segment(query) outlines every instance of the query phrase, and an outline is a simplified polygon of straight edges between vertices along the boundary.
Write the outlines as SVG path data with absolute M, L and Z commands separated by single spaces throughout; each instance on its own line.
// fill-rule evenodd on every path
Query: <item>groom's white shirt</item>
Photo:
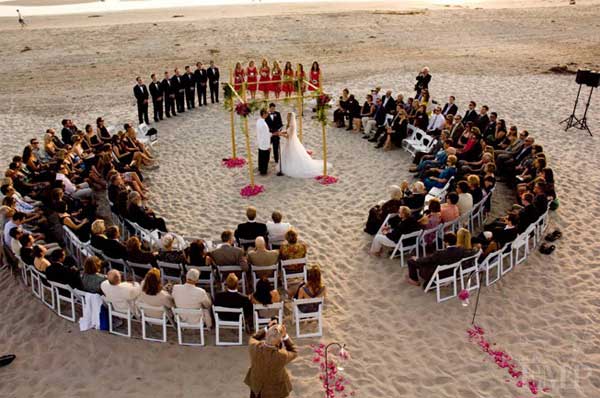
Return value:
M 268 126 L 265 120 L 261 117 L 257 120 L 256 127 L 257 137 L 257 141 L 258 149 L 263 150 L 269 150 L 271 145 L 271 134 Z

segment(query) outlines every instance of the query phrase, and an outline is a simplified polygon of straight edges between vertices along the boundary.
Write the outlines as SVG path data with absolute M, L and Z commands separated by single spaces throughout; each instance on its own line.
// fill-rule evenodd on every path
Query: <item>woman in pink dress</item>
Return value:
M 271 78 L 273 82 L 270 87 L 271 91 L 275 92 L 275 96 L 278 100 L 279 99 L 282 86 L 281 80 L 282 78 L 282 71 L 277 61 L 273 61 L 273 66 L 271 71 L 272 73 Z
M 250 93 L 252 99 L 255 99 L 255 97 L 257 89 L 257 84 L 258 74 L 257 69 L 253 60 L 251 60 L 246 70 L 247 81 L 248 85 L 248 90 Z
M 241 92 L 241 88 L 244 81 L 245 75 L 244 71 L 240 62 L 237 62 L 235 67 L 234 74 L 234 85 L 235 91 L 239 93 Z
M 315 91 L 318 89 L 312 86 L 315 86 L 321 89 L 320 69 L 319 65 L 317 61 L 314 61 L 311 67 L 310 74 L 310 81 L 311 85 L 309 85 L 308 90 L 311 91 Z
M 282 85 L 282 89 L 284 92 L 286 97 L 290 97 L 291 93 L 294 92 L 294 86 L 293 82 L 294 76 L 294 72 L 292 68 L 291 62 L 287 61 L 285 65 L 283 75 L 283 79 L 284 81 Z
M 271 81 L 270 70 L 267 60 L 263 59 L 261 64 L 260 73 L 260 77 L 259 90 L 262 92 L 265 99 L 268 99 L 269 95 L 270 87 L 270 79 Z

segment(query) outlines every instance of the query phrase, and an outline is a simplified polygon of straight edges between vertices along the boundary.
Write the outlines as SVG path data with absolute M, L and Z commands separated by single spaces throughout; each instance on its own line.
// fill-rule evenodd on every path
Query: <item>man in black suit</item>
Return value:
M 486 142 L 490 142 L 493 143 L 495 139 L 496 126 L 497 122 L 497 113 L 495 112 L 491 112 L 490 114 L 489 121 L 487 125 L 484 130 L 484 135 L 483 135 L 486 140 Z
M 177 115 L 175 107 L 175 90 L 170 77 L 168 71 L 164 71 L 164 78 L 161 83 L 161 86 L 164 97 L 165 109 L 165 114 L 168 119 L 171 115 L 175 116 Z
M 548 196 L 546 192 L 547 187 L 546 182 L 539 181 L 535 183 L 533 191 L 535 197 L 533 200 L 533 204 L 538 214 L 538 217 L 545 213 L 548 209 Z
M 534 198 L 533 194 L 530 192 L 525 192 L 521 197 L 521 201 L 523 208 L 519 212 L 517 227 L 518 232 L 522 233 L 533 223 L 538 219 L 540 215 L 536 208 L 533 204 Z
M 276 105 L 273 103 L 269 103 L 269 116 L 265 120 L 268 126 L 271 133 L 276 133 L 282 131 L 283 125 L 280 113 L 276 109 Z M 271 138 L 271 142 L 273 146 L 273 155 L 275 163 L 279 163 L 279 151 L 280 139 L 278 135 L 273 135 Z
M 152 74 L 151 77 L 152 81 L 149 88 L 152 99 L 153 105 L 153 113 L 154 121 L 157 122 L 160 120 L 163 120 L 163 103 L 164 97 L 162 88 L 160 83 L 157 79 L 155 74 Z
M 207 75 L 210 87 L 211 103 L 219 102 L 219 80 L 220 76 L 219 73 L 219 69 L 215 65 L 213 60 L 211 60 L 210 65 L 207 71 Z
M 421 93 L 423 89 L 428 89 L 428 85 L 430 82 L 432 77 L 429 73 L 429 69 L 428 67 L 424 67 L 416 78 L 417 82 L 414 88 L 416 92 L 416 96 L 418 97 Z
M 178 68 L 175 68 L 175 75 L 171 78 L 171 82 L 173 89 L 175 93 L 175 97 L 177 110 L 178 113 L 181 113 L 185 112 L 185 88 L 183 79 Z
M 249 298 L 238 291 L 238 285 L 239 279 L 234 273 L 230 273 L 226 278 L 225 283 L 225 290 L 216 294 L 214 304 L 215 307 L 223 307 L 239 309 L 243 309 L 244 316 L 247 321 L 247 329 L 253 323 L 248 320 L 254 319 L 252 317 L 252 304 Z M 239 315 L 230 313 L 220 313 L 219 315 L 220 319 L 228 321 L 237 321 Z
M 107 239 L 104 243 L 103 254 L 110 258 L 119 259 L 127 259 L 127 248 L 119 239 L 120 232 L 118 226 L 111 226 L 106 229 L 105 234 Z
M 74 133 L 73 132 L 70 126 L 72 124 L 71 120 L 67 119 L 63 119 L 61 123 L 62 123 L 63 129 L 62 127 L 61 134 L 62 142 L 67 145 L 72 145 L 73 143 L 72 137 Z
M 199 106 L 207 105 L 207 91 L 208 77 L 207 72 L 202 63 L 198 62 L 196 65 L 196 70 L 194 73 L 194 77 L 197 88 L 198 102 Z
M 444 235 L 445 249 L 437 251 L 427 256 L 418 258 L 412 257 L 408 259 L 408 274 L 406 279 L 408 283 L 416 286 L 420 286 L 419 275 L 424 281 L 423 286 L 426 287 L 438 266 L 452 264 L 457 262 L 464 258 L 477 253 L 473 250 L 466 250 L 462 247 L 456 246 L 457 239 L 455 233 L 449 232 Z M 448 275 L 439 275 L 443 277 Z M 447 271 L 452 273 L 452 270 Z
M 361 107 L 359 103 L 355 98 L 354 94 L 351 94 L 348 99 L 346 103 L 346 115 L 349 121 L 347 131 L 353 130 L 354 126 L 354 122 L 353 122 L 355 118 L 360 118 L 361 111 Z
M 266 224 L 257 222 L 255 221 L 257 213 L 256 207 L 249 206 L 246 211 L 246 215 L 248 220 L 246 223 L 242 223 L 238 225 L 236 230 L 234 234 L 236 239 L 239 243 L 241 239 L 254 241 L 258 236 L 262 236 L 265 240 L 266 243 L 268 243 L 268 233 L 267 229 Z M 245 248 L 251 245 L 244 245 Z
M 444 106 L 442 112 L 443 115 L 446 116 L 449 114 L 453 115 L 457 115 L 458 109 L 457 105 L 455 103 L 455 98 L 454 96 L 450 96 L 447 103 Z
M 473 122 L 473 124 L 476 124 L 478 117 L 478 115 L 475 108 L 476 108 L 476 104 L 474 101 L 470 101 L 468 106 L 468 110 L 466 111 L 462 121 L 463 125 L 466 125 L 467 122 Z
M 483 105 L 480 110 L 480 112 L 477 118 L 476 125 L 479 129 L 482 135 L 490 120 L 488 115 L 487 112 L 489 111 L 489 107 L 487 105 Z
M 394 98 L 392 96 L 392 91 L 388 90 L 385 95 L 382 99 L 382 104 L 386 113 L 391 115 L 395 114 L 396 110 L 396 102 Z
M 82 281 L 78 270 L 74 267 L 70 267 L 64 264 L 65 259 L 66 257 L 63 249 L 55 249 L 50 256 L 51 265 L 46 269 L 45 273 L 48 280 L 54 282 L 67 285 L 73 288 L 82 289 Z
M 195 83 L 194 76 L 189 66 L 185 66 L 185 73 L 182 77 L 183 82 L 185 90 L 185 94 L 186 102 L 188 110 L 195 108 L 195 88 L 196 84 Z
M 148 111 L 149 93 L 147 88 L 145 84 L 143 84 L 142 78 L 138 76 L 136 79 L 137 84 L 134 86 L 133 91 L 137 101 L 138 117 L 140 124 L 144 123 L 149 124 Z

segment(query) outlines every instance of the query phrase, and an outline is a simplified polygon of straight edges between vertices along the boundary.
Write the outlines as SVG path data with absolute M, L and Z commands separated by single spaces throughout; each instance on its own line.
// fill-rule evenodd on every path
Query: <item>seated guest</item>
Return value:
M 479 160 L 470 162 L 464 161 L 459 161 L 459 174 L 462 175 L 468 174 L 470 173 L 479 174 L 483 173 L 486 165 L 493 162 L 493 154 L 488 152 L 484 152 Z
M 472 242 L 473 248 L 477 250 L 483 251 L 478 260 L 480 263 L 485 260 L 488 255 L 496 251 L 500 248 L 497 242 L 493 237 L 492 232 L 488 231 L 483 231 L 478 238 L 472 238 Z
M 446 195 L 446 203 L 442 204 L 441 209 L 441 216 L 444 223 L 455 220 L 460 216 L 460 211 L 457 205 L 459 201 L 459 195 L 455 192 L 451 192 Z
M 429 155 L 425 154 L 421 157 L 421 161 L 417 165 L 410 168 L 408 172 L 414 173 L 418 173 L 421 177 L 425 176 L 423 172 L 433 167 L 440 167 L 446 164 L 447 156 L 451 154 L 454 155 L 456 154 L 456 149 L 452 147 L 452 140 L 446 139 L 443 143 L 442 147 L 433 155 Z M 450 149 L 452 149 L 452 153 L 450 153 Z
M 534 195 L 533 205 L 534 205 L 539 215 L 543 214 L 547 211 L 548 207 L 548 202 L 547 185 L 545 181 L 539 181 L 535 183 L 533 191 Z
M 74 184 L 68 176 L 69 173 L 67 168 L 63 163 L 59 169 L 58 173 L 56 173 L 56 181 L 62 181 L 64 188 L 64 192 L 68 195 L 73 198 L 80 199 L 90 199 L 93 193 L 92 189 L 90 188 L 88 183 Z
M 221 235 L 222 244 L 216 249 L 208 253 L 208 256 L 215 265 L 239 265 L 245 273 L 248 271 L 248 263 L 243 249 L 233 246 L 234 241 L 233 232 L 229 230 L 225 230 Z
M 196 269 L 191 268 L 187 271 L 185 284 L 178 284 L 173 286 L 172 295 L 176 308 L 185 309 L 202 309 L 204 323 L 208 328 L 212 327 L 211 305 L 212 306 L 211 300 L 205 290 L 196 286 L 200 278 L 200 272 Z M 200 321 L 200 317 L 196 315 L 182 314 L 181 317 L 182 321 L 189 323 L 197 323 Z
M 457 205 L 458 206 L 460 215 L 468 213 L 473 207 L 473 198 L 469 191 L 469 187 L 467 182 L 463 180 L 458 182 L 456 186 L 456 191 L 459 197 Z
M 523 233 L 532 223 L 536 222 L 541 214 L 537 210 L 533 204 L 534 197 L 532 193 L 526 192 L 521 195 L 521 202 L 523 206 L 519 212 L 518 217 L 518 222 L 517 227 L 518 233 Z
M 456 245 L 457 247 L 461 247 L 468 250 L 472 249 L 472 243 L 471 234 L 468 229 L 464 228 L 459 228 L 456 234 L 457 241 Z
M 319 265 L 313 265 L 307 271 L 307 282 L 298 288 L 297 299 L 326 298 L 326 289 L 322 282 L 321 271 Z M 302 304 L 298 309 L 302 312 L 317 312 L 319 304 Z
M 364 231 L 372 235 L 376 234 L 382 224 L 389 214 L 393 213 L 397 213 L 399 208 L 402 204 L 403 191 L 398 185 L 392 185 L 390 188 L 391 198 L 385 202 L 381 202 L 372 208 L 370 209 L 368 219 Z
M 340 96 L 337 109 L 334 111 L 333 115 L 334 123 L 337 128 L 345 128 L 345 116 L 347 113 L 347 102 L 350 94 L 348 89 L 343 89 L 342 95 Z
M 45 272 L 50 265 L 50 261 L 46 257 L 47 249 L 42 245 L 36 245 L 33 247 L 34 263 L 34 267 L 40 272 Z
M 20 239 L 21 248 L 20 249 L 19 255 L 22 261 L 27 265 L 34 265 L 34 261 L 35 257 L 33 249 L 34 243 L 33 236 L 30 234 L 23 234 Z
M 249 206 L 246 210 L 246 214 L 248 221 L 244 223 L 239 224 L 235 232 L 235 237 L 239 245 L 241 239 L 254 241 L 256 237 L 261 236 L 268 242 L 268 233 L 266 224 L 258 222 L 256 222 L 256 218 L 257 212 L 255 207 Z M 252 245 L 250 244 L 241 245 L 246 249 Z
M 234 273 L 230 273 L 227 277 L 225 281 L 226 290 L 215 295 L 214 306 L 220 306 L 230 308 L 239 308 L 243 309 L 244 316 L 247 321 L 246 326 L 249 330 L 253 316 L 252 312 L 253 310 L 252 304 L 249 298 L 238 291 L 238 278 Z M 225 313 L 218 314 L 221 319 L 228 321 L 237 321 L 238 318 L 237 314 Z
M 359 102 L 355 98 L 355 97 L 352 93 L 348 98 L 346 105 L 346 110 L 347 108 L 346 115 L 349 120 L 347 131 L 353 130 L 358 133 L 358 122 L 360 119 L 360 114 L 361 108 Z
M 517 213 L 511 212 L 506 216 L 498 219 L 492 223 L 484 226 L 484 230 L 492 232 L 494 238 L 498 243 L 502 247 L 508 243 L 514 241 L 518 235 L 518 231 L 517 226 L 519 221 Z
M 102 266 L 102 262 L 97 256 L 91 256 L 86 258 L 84 262 L 84 270 L 82 278 L 82 286 L 84 291 L 98 294 L 102 294 L 101 283 L 105 281 L 107 277 L 101 273 Z
M 165 262 L 176 264 L 185 264 L 187 259 L 183 250 L 179 250 L 174 248 L 175 242 L 175 235 L 168 233 L 162 237 L 161 241 L 162 247 L 159 251 L 158 256 L 158 260 Z
M 139 193 L 133 191 L 129 193 L 129 203 L 127 209 L 127 218 L 131 221 L 136 223 L 143 228 L 150 230 L 157 230 L 168 233 L 164 219 L 157 217 L 151 209 L 147 209 L 142 203 L 142 199 Z
M 104 247 L 102 251 L 105 256 L 116 259 L 127 259 L 127 248 L 124 243 L 119 240 L 120 235 L 120 231 L 118 226 L 114 225 L 106 229 L 106 240 L 104 243 Z
M 411 209 L 405 206 L 401 206 L 398 211 L 398 215 L 389 219 L 387 225 L 384 226 L 381 233 L 376 235 L 371 245 L 370 254 L 379 257 L 384 246 L 394 248 L 402 236 L 416 231 L 422 229 L 420 224 L 418 222 L 412 215 Z M 413 244 L 410 242 L 406 242 L 406 244 Z
M 281 243 L 285 239 L 284 236 L 287 231 L 291 228 L 291 223 L 282 223 L 282 214 L 278 211 L 274 211 L 272 214 L 272 221 L 268 221 L 266 225 L 269 238 L 272 246 L 273 246 L 275 242 Z
M 409 194 L 404 196 L 402 200 L 403 205 L 408 207 L 412 210 L 417 210 L 423 208 L 425 199 L 427 192 L 424 185 L 422 181 L 418 181 L 413 184 Z
M 272 289 L 271 283 L 269 281 L 266 276 L 265 276 L 257 281 L 255 292 L 249 296 L 252 304 L 268 305 L 282 301 L 279 293 L 276 289 Z M 266 318 L 276 316 L 278 316 L 278 310 L 258 310 L 260 318 Z M 279 320 L 280 324 L 283 320 Z
M 50 254 L 51 265 L 46 268 L 45 273 L 48 281 L 56 282 L 62 284 L 68 285 L 73 288 L 82 289 L 82 283 L 78 269 L 74 267 L 67 267 L 64 263 L 66 257 L 63 249 L 57 249 Z
M 148 270 L 142 284 L 142 291 L 136 300 L 140 304 L 156 307 L 163 307 L 167 309 L 168 316 L 170 316 L 170 309 L 175 305 L 173 298 L 170 293 L 163 289 L 161 281 L 161 276 L 159 268 L 153 268 Z M 145 315 L 152 317 L 160 318 L 162 315 L 162 311 L 146 310 Z
M 136 236 L 132 236 L 126 241 L 127 255 L 127 261 L 129 261 L 141 264 L 150 264 L 156 268 L 156 253 L 150 252 L 143 250 L 140 239 Z
M 23 236 L 24 234 L 23 230 L 19 227 L 15 227 L 10 230 L 9 234 L 11 237 L 11 243 L 9 247 L 11 252 L 15 255 L 19 255 L 21 249 L 21 245 L 20 240 Z
M 440 171 L 437 177 L 433 176 L 426 178 L 424 182 L 426 191 L 429 191 L 432 187 L 443 188 L 450 178 L 456 176 L 456 167 L 457 157 L 453 155 L 449 155 L 447 159 L 446 167 Z
M 397 147 L 402 147 L 402 141 L 408 137 L 408 115 L 400 103 L 398 104 L 396 113 L 386 129 L 386 134 L 382 135 L 376 148 L 384 147 L 385 151 L 391 149 L 392 144 Z
M 433 114 L 430 119 L 426 130 L 427 134 L 434 136 L 439 136 L 445 124 L 446 119 L 442 114 L 442 110 L 440 106 L 438 106 L 433 110 Z
M 255 241 L 255 249 L 248 252 L 248 260 L 251 265 L 256 266 L 270 266 L 278 263 L 279 255 L 279 250 L 267 250 L 265 242 L 263 237 L 257 237 Z
M 477 127 L 470 128 L 470 133 L 466 142 L 462 148 L 457 155 L 457 158 L 462 161 L 470 162 L 474 162 L 480 159 L 482 153 L 484 148 L 484 143 L 482 139 L 480 131 Z
M 103 219 L 98 219 L 93 222 L 91 226 L 91 233 L 90 242 L 91 246 L 98 250 L 103 251 L 107 240 L 105 233 L 106 229 L 105 228 L 105 223 Z
M 121 282 L 121 273 L 114 269 L 107 272 L 107 280 L 101 283 L 101 289 L 107 301 L 111 303 L 116 311 L 123 312 L 131 310 L 132 314 L 137 314 L 135 305 L 135 301 L 141 293 L 141 287 L 139 283 L 135 282 Z
M 281 260 L 298 259 L 306 257 L 307 251 L 307 246 L 305 243 L 298 240 L 298 233 L 293 229 L 291 229 L 286 232 L 285 237 L 285 242 L 281 246 L 279 252 L 280 258 Z
M 85 242 L 89 241 L 90 237 L 90 224 L 88 219 L 78 220 L 77 218 L 66 212 L 58 213 L 60 223 L 68 228 L 75 234 L 80 241 Z
M 478 204 L 483 198 L 484 194 L 480 184 L 480 180 L 479 176 L 475 175 L 470 175 L 467 177 L 467 181 L 469 188 L 469 192 L 473 198 L 473 202 L 474 204 Z
M 360 115 L 360 119 L 361 127 L 365 128 L 368 122 L 373 119 L 376 109 L 375 103 L 374 103 L 372 95 L 368 94 L 366 97 L 366 100 L 362 107 Z
M 426 109 L 426 105 L 421 105 L 419 106 L 418 106 L 417 110 L 414 116 L 414 126 L 424 131 L 426 131 L 429 123 L 429 118 Z
M 468 256 L 475 254 L 476 251 L 457 246 L 457 238 L 455 234 L 450 232 L 444 235 L 444 239 L 445 249 L 436 251 L 429 255 L 420 258 L 412 257 L 408 259 L 408 273 L 406 279 L 408 283 L 416 286 L 420 286 L 419 275 L 423 280 L 423 286 L 426 287 L 434 273 L 436 268 L 441 265 L 446 265 L 455 263 Z M 446 271 L 451 274 L 452 270 Z M 439 275 L 445 277 L 449 275 Z
M 434 198 L 429 201 L 428 208 L 425 212 L 424 216 L 419 220 L 419 222 L 424 230 L 430 230 L 435 228 L 442 223 L 441 206 L 439 199 Z M 434 243 L 437 236 L 437 233 L 428 233 L 424 238 L 427 245 Z

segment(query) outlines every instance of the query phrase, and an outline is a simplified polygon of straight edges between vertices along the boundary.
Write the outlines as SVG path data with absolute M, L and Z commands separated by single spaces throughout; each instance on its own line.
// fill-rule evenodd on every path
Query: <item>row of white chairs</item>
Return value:
M 409 124 L 407 127 L 410 132 L 410 137 L 403 139 L 402 144 L 402 148 L 409 153 L 414 157 L 417 152 L 428 152 L 436 144 L 437 140 L 433 137 L 429 135 L 423 130 L 418 128 L 413 125 Z

